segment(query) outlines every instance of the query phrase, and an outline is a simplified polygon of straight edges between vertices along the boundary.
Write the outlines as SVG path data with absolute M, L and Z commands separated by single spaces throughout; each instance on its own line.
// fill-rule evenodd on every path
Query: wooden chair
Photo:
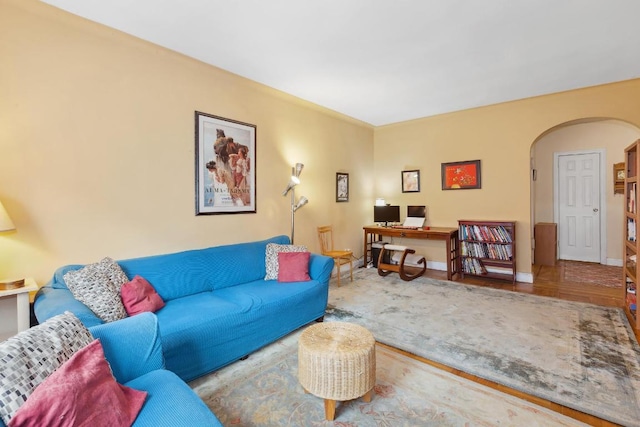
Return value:
M 317 228 L 321 251 L 321 254 L 333 258 L 337 268 L 337 283 L 340 287 L 340 266 L 349 263 L 350 269 L 350 278 L 353 282 L 353 263 L 352 265 L 353 253 L 349 250 L 334 250 L 334 240 L 333 238 L 332 225 L 322 226 Z
M 405 260 L 408 254 L 415 254 L 415 250 L 402 246 L 388 244 L 383 246 L 378 259 L 378 274 L 381 276 L 386 276 L 392 272 L 397 272 L 403 281 L 410 281 L 423 275 L 426 270 L 426 261 L 424 257 L 421 257 L 417 262 L 418 264 L 422 264 L 422 267 L 415 267 L 405 266 Z M 385 251 L 401 251 L 402 255 L 399 264 L 391 264 L 383 262 L 384 259 Z

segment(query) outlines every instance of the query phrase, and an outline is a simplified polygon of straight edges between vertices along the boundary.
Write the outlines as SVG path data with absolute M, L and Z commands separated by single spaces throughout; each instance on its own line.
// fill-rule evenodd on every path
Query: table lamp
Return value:
M 1 202 L 0 203 L 0 233 L 4 232 L 13 231 L 16 229 L 15 226 Z M 18 279 L 20 280 L 4 281 L 0 281 L 0 290 L 8 290 L 23 287 L 24 285 L 24 279 Z

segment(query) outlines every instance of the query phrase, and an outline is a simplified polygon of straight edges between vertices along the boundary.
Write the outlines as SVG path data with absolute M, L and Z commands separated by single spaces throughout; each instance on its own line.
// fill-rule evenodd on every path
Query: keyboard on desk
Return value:
M 416 230 L 420 228 L 418 227 L 412 226 L 396 225 L 392 225 L 391 228 L 397 229 L 401 229 Z

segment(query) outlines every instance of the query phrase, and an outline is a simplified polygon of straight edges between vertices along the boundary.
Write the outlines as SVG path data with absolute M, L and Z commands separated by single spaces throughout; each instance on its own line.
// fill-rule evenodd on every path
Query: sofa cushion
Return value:
M 86 305 L 104 321 L 108 322 L 125 318 L 127 314 L 120 296 L 120 287 L 129 280 L 126 275 L 115 261 L 107 257 L 96 263 L 89 264 L 80 269 L 67 272 L 63 278 L 74 297 Z
M 255 350 L 305 324 L 322 316 L 326 307 L 328 295 L 327 286 L 316 281 L 299 282 L 294 285 L 284 285 L 276 281 L 265 281 L 261 278 L 255 281 L 170 301 L 157 313 L 167 369 L 171 370 L 183 379 L 188 381 L 219 368 Z
M 294 245 L 285 245 L 272 243 L 266 244 L 265 260 L 266 273 L 264 279 L 267 280 L 274 280 L 278 279 L 279 264 L 278 263 L 278 253 L 283 252 L 306 252 L 307 250 L 306 246 Z
M 0 344 L 0 418 L 7 423 L 36 387 L 72 356 L 76 352 L 90 343 L 93 339 L 90 333 L 83 325 L 76 316 L 69 312 L 65 312 L 46 321 L 39 325 L 19 333 Z
M 165 306 L 164 302 L 149 282 L 141 276 L 137 275 L 131 281 L 122 285 L 121 292 L 122 301 L 129 316 L 132 316 L 144 312 L 155 312 Z
M 143 390 L 148 393 L 146 401 L 133 427 L 181 426 L 198 427 L 222 427 L 222 425 L 213 413 L 189 386 L 173 372 L 163 369 L 158 369 L 138 377 L 124 384 L 138 390 Z
M 306 281 L 310 280 L 309 271 L 310 252 L 280 252 L 278 255 L 279 270 L 278 275 L 278 282 L 293 282 Z
M 106 360 L 99 340 L 95 340 L 76 353 L 38 386 L 15 414 L 7 426 L 51 426 L 60 424 L 60 420 L 64 420 L 64 425 L 85 426 L 118 426 L 129 427 L 134 421 L 144 403 L 147 393 L 117 383 Z

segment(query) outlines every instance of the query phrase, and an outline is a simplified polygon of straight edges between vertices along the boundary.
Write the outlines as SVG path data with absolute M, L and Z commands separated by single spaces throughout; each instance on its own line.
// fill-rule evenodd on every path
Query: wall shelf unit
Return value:
M 496 279 L 508 280 L 515 284 L 516 278 L 516 234 L 515 221 L 481 221 L 459 220 L 460 264 L 459 270 L 463 278 L 467 275 Z
M 637 237 L 637 226 L 639 218 L 637 204 L 638 200 L 637 196 L 638 184 L 638 171 L 640 171 L 640 159 L 639 152 L 640 140 L 638 140 L 625 149 L 624 207 L 623 236 L 623 252 L 624 256 L 623 281 L 622 292 L 623 292 L 625 312 L 634 330 L 640 330 L 640 320 L 637 314 L 637 306 L 636 291 L 638 282 L 637 271 L 637 255 L 640 249 Z

